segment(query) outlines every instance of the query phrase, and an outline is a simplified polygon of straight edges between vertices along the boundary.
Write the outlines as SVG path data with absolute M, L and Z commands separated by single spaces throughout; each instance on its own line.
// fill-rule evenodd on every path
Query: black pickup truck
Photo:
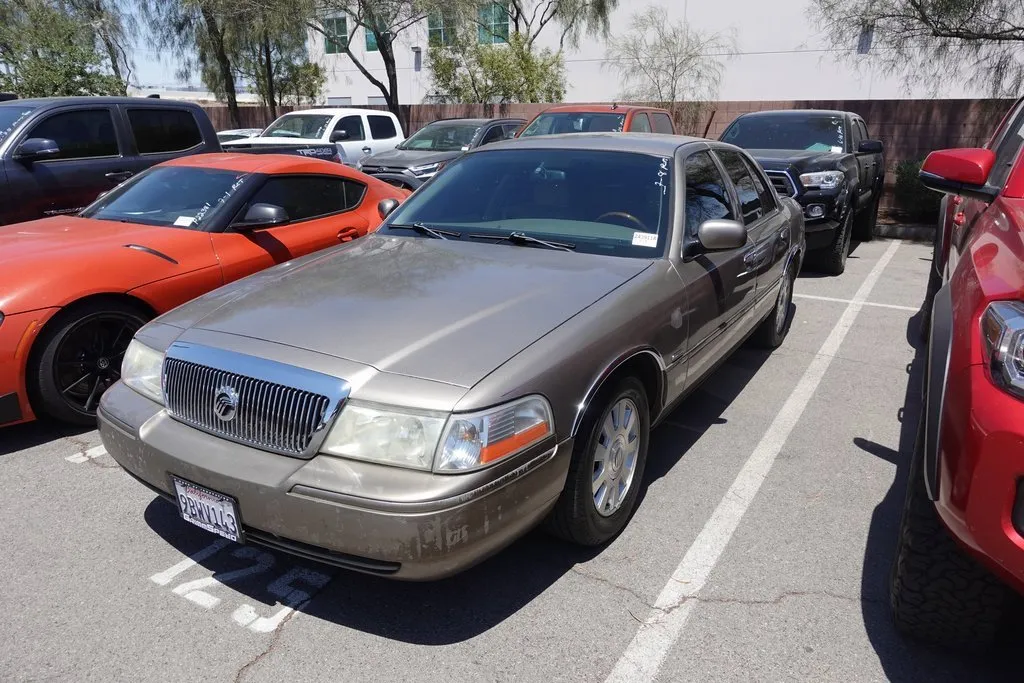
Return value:
M 69 97 L 65 98 L 15 99 L 0 101 L 0 225 L 25 221 L 54 215 L 76 213 L 99 196 L 133 175 L 154 165 L 181 156 L 222 151 L 212 124 L 203 109 L 192 103 L 151 98 L 109 97 Z M 335 147 L 328 145 L 284 144 L 256 150 L 237 150 L 246 153 L 288 153 L 339 161 Z
M 874 231 L 885 172 L 883 143 L 870 138 L 862 117 L 850 112 L 818 110 L 777 110 L 744 114 L 735 119 L 720 136 L 720 140 L 745 148 L 760 163 L 779 194 L 791 196 L 803 207 L 808 251 L 806 262 L 828 273 L 838 275 L 844 271 L 852 237 L 862 241 L 871 240 Z

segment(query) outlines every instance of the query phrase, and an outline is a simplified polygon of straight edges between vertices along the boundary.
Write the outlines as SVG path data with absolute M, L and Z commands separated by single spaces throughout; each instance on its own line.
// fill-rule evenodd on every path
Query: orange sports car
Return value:
M 26 422 L 44 415 L 63 422 L 93 424 L 99 396 L 119 378 L 122 356 L 135 331 L 148 320 L 210 290 L 253 273 L 312 252 L 350 241 L 377 228 L 382 218 L 410 193 L 336 163 L 296 156 L 231 154 L 208 154 L 181 158 L 149 168 L 101 197 L 76 216 L 62 216 L 0 227 L 0 426 Z

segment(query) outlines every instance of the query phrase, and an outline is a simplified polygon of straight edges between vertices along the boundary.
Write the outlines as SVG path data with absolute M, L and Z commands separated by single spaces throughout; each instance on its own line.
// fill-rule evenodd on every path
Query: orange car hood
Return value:
M 101 292 L 124 292 L 148 283 L 211 265 L 216 262 L 209 235 L 203 232 L 64 216 L 4 226 L 0 226 L 0 311 L 9 314 L 27 310 L 61 305 L 85 295 Z M 125 246 L 134 245 L 158 252 L 171 260 L 147 251 Z

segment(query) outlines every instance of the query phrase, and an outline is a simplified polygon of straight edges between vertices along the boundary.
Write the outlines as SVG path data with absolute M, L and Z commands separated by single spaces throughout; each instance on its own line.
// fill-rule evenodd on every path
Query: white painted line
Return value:
M 101 445 L 90 449 L 84 452 L 80 452 L 64 458 L 69 462 L 79 464 L 106 454 L 105 447 Z
M 605 683 L 640 683 L 654 681 L 665 658 L 680 635 L 701 591 L 795 425 L 799 420 L 871 291 L 901 242 L 893 241 L 864 281 L 749 458 L 660 593 L 652 610 L 607 679 Z
M 859 303 L 863 306 L 868 306 L 892 309 L 913 312 L 918 312 L 921 307 L 913 307 L 900 305 L 880 303 L 864 301 Z M 795 293 L 793 298 L 799 298 L 839 303 L 850 304 L 852 300 L 830 297 Z
M 166 585 L 178 575 L 224 549 L 231 542 L 226 539 L 218 539 L 211 544 L 166 570 L 153 575 L 149 578 L 159 585 Z

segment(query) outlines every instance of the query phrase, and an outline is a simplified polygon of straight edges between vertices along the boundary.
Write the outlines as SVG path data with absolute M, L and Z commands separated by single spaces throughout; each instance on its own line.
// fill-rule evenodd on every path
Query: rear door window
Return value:
M 358 115 L 351 115 L 341 118 L 335 126 L 333 131 L 338 131 L 343 130 L 348 132 L 348 141 L 361 141 L 365 139 L 364 127 L 363 126 L 362 116 Z
M 744 224 L 748 226 L 760 219 L 764 214 L 764 209 L 762 205 L 761 195 L 758 191 L 758 185 L 740 154 L 730 150 L 720 150 L 714 150 L 721 161 L 736 189 L 740 204 L 740 209 Z
M 393 119 L 387 116 L 379 115 L 368 115 L 369 128 L 373 139 L 391 139 L 397 136 L 397 131 Z
M 650 122 L 646 113 L 638 113 L 633 118 L 630 128 L 630 132 L 651 132 Z
M 651 114 L 654 132 L 665 134 L 673 134 L 674 132 L 672 123 L 670 117 L 664 113 L 656 112 Z
M 128 109 L 127 114 L 138 152 L 144 154 L 175 152 L 189 150 L 201 144 L 203 140 L 201 132 L 193 114 L 189 111 L 170 109 Z
M 499 125 L 495 125 L 488 129 L 481 141 L 480 145 L 484 145 L 499 141 L 504 139 L 504 131 L 503 127 Z
M 27 138 L 41 138 L 55 140 L 60 150 L 59 155 L 49 158 L 66 160 L 118 156 L 120 152 L 110 109 L 90 109 L 58 113 L 50 116 L 34 126 L 28 134 Z

